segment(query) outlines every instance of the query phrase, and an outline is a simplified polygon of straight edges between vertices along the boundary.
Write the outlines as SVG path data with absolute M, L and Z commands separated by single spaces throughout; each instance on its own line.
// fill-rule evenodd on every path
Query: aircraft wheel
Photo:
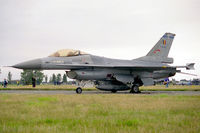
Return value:
M 131 89 L 130 93 L 140 93 L 139 88 L 139 86 L 137 85 L 133 85 Z
M 110 92 L 115 93 L 117 92 L 117 90 L 113 90 Z
M 79 86 L 76 90 L 77 95 L 78 94 L 81 94 L 82 92 L 82 88 L 80 87 Z

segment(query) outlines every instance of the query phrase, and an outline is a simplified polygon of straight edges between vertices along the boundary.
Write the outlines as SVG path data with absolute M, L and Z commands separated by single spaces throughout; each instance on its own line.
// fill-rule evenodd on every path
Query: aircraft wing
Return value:
M 130 75 L 116 74 L 114 76 L 116 79 L 117 80 L 123 83 L 127 84 L 129 82 L 133 82 L 134 80 L 133 76 Z M 142 79 L 143 85 L 147 86 L 145 85 L 153 85 L 154 83 L 154 79 L 153 81 L 152 75 L 148 75 L 148 73 L 144 74 L 148 76 L 146 77 L 142 76 L 141 81 Z

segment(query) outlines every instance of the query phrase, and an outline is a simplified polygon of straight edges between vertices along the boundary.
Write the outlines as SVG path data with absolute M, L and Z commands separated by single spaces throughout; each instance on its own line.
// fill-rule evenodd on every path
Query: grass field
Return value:
M 8 85 L 7 88 L 2 88 L 4 87 L 0 86 L 0 90 L 11 90 L 9 89 L 14 90 L 12 89 L 17 90 L 75 90 L 76 88 L 76 86 L 70 85 L 56 85 L 58 86 L 50 85 L 37 85 L 36 88 L 34 88 L 30 85 L 23 86 L 23 85 L 18 86 L 16 85 Z M 200 91 L 200 85 L 183 86 L 181 85 L 171 85 L 167 88 L 163 85 L 158 85 L 154 86 L 144 86 L 140 87 L 140 90 L 145 91 L 143 90 L 156 91 L 158 90 L 159 91 L 189 91 L 187 90 L 194 91 Z M 82 88 L 85 90 L 96 90 L 96 88 L 92 87 L 94 88 Z
M 47 133 L 51 132 L 64 133 L 76 132 L 81 133 L 130 133 L 136 132 L 141 133 L 153 133 L 157 132 L 174 133 L 196 133 L 200 132 L 200 96 L 186 96 L 158 95 L 143 95 L 117 94 L 79 95 L 51 95 L 31 94 L 33 95 L 25 94 L 0 94 L 0 133 Z

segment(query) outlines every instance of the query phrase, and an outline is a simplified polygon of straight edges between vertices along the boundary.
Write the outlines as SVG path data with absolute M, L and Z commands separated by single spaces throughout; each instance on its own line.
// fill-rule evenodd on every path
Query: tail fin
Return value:
M 169 51 L 171 47 L 173 40 L 175 36 L 175 34 L 169 33 L 165 33 L 162 37 L 156 44 L 149 52 L 146 56 L 153 56 L 163 58 L 167 58 L 169 53 Z
M 173 58 L 170 58 L 168 57 L 169 51 L 171 47 L 173 40 L 175 36 L 175 34 L 169 33 L 165 33 L 152 49 L 151 49 L 147 55 L 139 58 L 137 59 L 140 60 L 154 62 L 158 62 L 170 64 L 173 63 Z

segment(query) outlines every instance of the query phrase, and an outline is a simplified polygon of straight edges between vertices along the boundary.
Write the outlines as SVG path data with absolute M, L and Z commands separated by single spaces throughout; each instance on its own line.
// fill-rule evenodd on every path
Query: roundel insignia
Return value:
M 158 52 L 160 52 L 160 49 L 157 49 L 152 52 L 155 54 Z

